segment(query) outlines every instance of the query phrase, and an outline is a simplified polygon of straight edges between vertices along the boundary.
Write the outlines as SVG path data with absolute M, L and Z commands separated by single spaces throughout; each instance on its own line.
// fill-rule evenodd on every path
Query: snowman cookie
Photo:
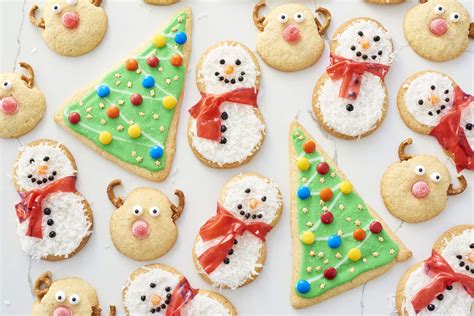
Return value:
M 468 12 L 459 0 L 420 0 L 420 3 L 407 12 L 404 21 L 404 34 L 409 44 L 414 51 L 423 58 L 437 62 L 441 62 L 456 58 L 462 54 L 467 49 L 468 45 L 469 39 L 474 37 L 474 23 L 472 23 Z
M 73 277 L 60 279 L 53 281 L 51 272 L 44 272 L 35 282 L 33 288 L 33 292 L 35 296 L 35 300 L 32 311 L 32 316 L 42 316 L 46 315 L 61 316 L 86 315 L 100 316 L 101 312 L 101 308 L 98 302 L 98 298 L 95 289 L 87 282 L 79 278 Z M 110 306 L 110 311 L 109 316 L 113 316 L 117 313 L 115 306 Z
M 249 162 L 262 145 L 265 137 L 265 126 L 263 118 L 257 104 L 257 96 L 260 83 L 260 68 L 257 60 L 253 53 L 241 43 L 228 41 L 219 43 L 209 48 L 201 57 L 197 67 L 197 84 L 202 96 L 200 101 L 189 109 L 190 117 L 188 127 L 188 140 L 195 155 L 206 165 L 216 168 L 233 168 Z
M 73 156 L 65 146 L 53 140 L 40 139 L 30 143 L 22 148 L 17 157 L 13 171 L 13 183 L 21 198 L 20 202 L 15 205 L 17 220 L 17 232 L 23 250 L 34 259 L 40 259 L 54 261 L 70 258 L 84 247 L 92 233 L 93 219 L 92 211 L 87 201 L 76 189 L 77 168 Z
M 259 16 L 259 11 L 266 6 L 265 1 L 261 0 L 255 6 L 253 12 L 253 18 L 255 25 L 259 31 L 257 35 L 256 46 L 257 51 L 265 62 L 271 67 L 285 72 L 297 71 L 309 67 L 318 61 L 324 49 L 324 41 L 322 37 L 330 25 L 331 19 L 331 14 L 327 9 L 320 7 L 316 9 L 315 14 L 324 16 L 324 25 L 319 21 L 318 17 L 314 17 L 313 12 L 306 6 L 296 3 L 291 3 L 276 7 L 266 16 Z
M 262 270 L 266 255 L 265 237 L 277 223 L 282 211 L 282 200 L 280 192 L 276 185 L 269 179 L 258 174 L 248 173 L 231 178 L 225 185 L 218 201 L 216 214 L 207 221 L 200 229 L 193 248 L 193 256 L 196 267 L 203 278 L 217 288 L 226 288 L 235 289 L 253 281 Z
M 322 127 L 331 134 L 343 139 L 354 139 L 367 136 L 377 129 L 382 122 L 386 114 L 388 105 L 388 97 L 384 79 L 392 62 L 393 46 L 391 36 L 379 22 L 369 18 L 355 18 L 343 24 L 336 32 L 331 42 L 330 66 L 326 68 L 326 73 L 318 80 L 313 93 L 313 110 Z
M 396 307 L 399 315 L 470 315 L 474 304 L 474 225 L 460 225 L 452 228 L 442 234 L 435 243 L 430 257 L 422 262 L 416 264 L 408 269 L 400 280 L 396 294 Z
M 463 175 L 457 177 L 461 185 L 456 189 L 450 182 L 450 175 L 446 166 L 436 157 L 429 155 L 418 155 L 414 156 L 405 154 L 405 147 L 413 142 L 411 138 L 404 141 L 400 144 L 398 153 L 400 161 L 392 164 L 385 172 L 381 181 L 381 194 L 386 207 L 395 216 L 406 222 L 412 223 L 416 223 L 428 220 L 436 216 L 442 212 L 446 205 L 448 196 L 456 195 L 461 193 L 467 188 L 467 183 Z
M 32 67 L 28 64 L 20 61 L 20 65 L 29 75 L 23 75 L 12 73 L 6 73 L 0 74 L 0 82 L 1 86 L 0 97 L 0 138 L 11 138 L 21 136 L 31 131 L 39 122 L 42 118 L 46 109 L 46 103 L 44 94 L 34 86 L 34 73 Z
M 176 189 L 175 194 L 179 200 L 179 205 L 177 206 L 170 202 L 167 196 L 160 191 L 155 189 L 142 187 L 134 190 L 124 200 L 120 197 L 116 197 L 113 191 L 115 187 L 121 184 L 121 180 L 113 180 L 109 185 L 107 189 L 107 193 L 110 200 L 117 209 L 114 211 L 110 221 L 110 232 L 112 240 L 116 248 L 126 256 L 135 260 L 143 261 L 154 260 L 166 254 L 173 246 L 177 238 L 177 229 L 175 223 L 181 215 L 184 209 L 185 199 L 184 193 Z
M 84 55 L 98 46 L 102 40 L 107 30 L 107 16 L 104 9 L 100 7 L 103 0 L 46 0 L 42 12 L 42 18 L 36 19 L 36 11 L 39 7 L 35 4 L 31 9 L 29 15 L 30 20 L 33 25 L 41 29 L 43 37 L 46 43 L 52 50 L 61 55 L 68 56 L 77 56 Z
M 150 264 L 142 267 L 132 273 L 125 285 L 122 292 L 123 303 L 126 315 L 139 315 L 144 316 L 158 315 L 173 316 L 177 315 L 184 316 L 237 316 L 237 311 L 231 302 L 221 295 L 214 292 L 192 288 L 186 278 L 179 272 L 172 267 L 160 264 Z

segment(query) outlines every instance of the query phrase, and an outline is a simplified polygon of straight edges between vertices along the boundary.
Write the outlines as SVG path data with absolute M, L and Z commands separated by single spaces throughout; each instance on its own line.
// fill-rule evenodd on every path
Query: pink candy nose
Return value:
M 412 195 L 419 199 L 424 198 L 429 194 L 430 190 L 429 186 L 428 185 L 425 181 L 418 181 L 414 183 L 412 187 Z
M 132 233 L 134 236 L 135 237 L 139 239 L 143 239 L 147 237 L 149 233 L 149 228 L 147 222 L 146 222 L 142 220 L 139 220 L 135 221 L 132 227 Z
M 10 115 L 15 114 L 18 110 L 18 103 L 14 97 L 12 96 L 11 96 L 3 98 L 0 102 L 0 108 L 5 114 L 9 114 Z
M 53 316 L 72 316 L 72 314 L 71 310 L 63 306 L 58 306 L 60 307 L 55 308 L 53 312 Z
M 301 37 L 299 28 L 295 25 L 288 25 L 283 32 L 283 37 L 286 42 L 291 43 L 295 43 L 299 41 Z
M 444 19 L 434 19 L 436 20 L 432 20 L 429 27 L 432 34 L 439 36 L 443 35 L 447 32 L 448 28 L 448 24 L 446 20 Z
M 80 19 L 78 14 L 74 12 L 68 12 L 62 15 L 62 22 L 65 27 L 69 29 L 73 29 L 77 27 L 79 25 L 79 21 Z

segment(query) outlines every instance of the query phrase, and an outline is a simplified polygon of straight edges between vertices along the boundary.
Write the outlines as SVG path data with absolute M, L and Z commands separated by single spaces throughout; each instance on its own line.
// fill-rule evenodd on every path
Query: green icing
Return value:
M 104 76 L 99 83 L 107 85 L 110 89 L 110 94 L 106 97 L 102 98 L 98 96 L 95 87 L 80 100 L 65 107 L 64 120 L 70 129 L 94 142 L 96 146 L 125 162 L 153 171 L 162 170 L 166 164 L 166 150 L 165 146 L 169 130 L 175 111 L 163 107 L 162 101 L 165 96 L 172 96 L 178 101 L 183 88 L 185 71 L 184 63 L 177 68 L 170 63 L 170 57 L 177 54 L 183 56 L 183 46 L 174 42 L 174 35 L 178 32 L 186 32 L 186 22 L 187 16 L 184 12 L 175 16 L 161 34 L 167 36 L 166 45 L 160 49 L 151 43 L 137 55 L 131 57 L 138 61 L 138 71 L 129 71 L 125 69 L 125 64 Z M 137 138 L 131 138 L 127 132 L 131 121 L 141 127 L 141 135 Z M 162 146 L 164 155 L 158 159 L 153 159 L 148 152 L 152 146 Z M 113 136 L 112 142 L 106 146 L 99 141 L 99 134 L 104 131 L 109 131 Z M 113 119 L 107 116 L 107 108 L 112 105 L 118 106 L 121 115 Z M 155 86 L 149 89 L 143 87 L 142 81 L 148 74 L 155 78 Z M 131 105 L 130 96 L 137 92 L 143 97 L 143 102 L 138 106 Z M 71 124 L 68 120 L 68 115 L 72 112 L 78 112 L 81 117 L 79 124 Z M 154 68 L 148 65 L 146 61 L 148 57 L 155 55 L 160 59 L 158 66 Z
M 295 128 L 292 133 L 292 140 L 297 156 L 291 163 L 296 164 L 298 158 L 305 157 L 311 161 L 311 167 L 305 171 L 298 171 L 298 186 L 309 186 L 312 195 L 304 200 L 297 197 L 298 217 L 298 229 L 300 238 L 304 232 L 311 230 L 315 236 L 315 242 L 309 246 L 301 241 L 300 273 L 297 282 L 304 279 L 311 284 L 309 292 L 303 294 L 294 289 L 298 295 L 305 298 L 317 297 L 334 288 L 349 282 L 363 273 L 388 264 L 394 260 L 398 253 L 399 248 L 384 229 L 378 235 L 370 232 L 369 226 L 375 219 L 369 213 L 366 205 L 360 196 L 353 191 L 347 195 L 340 193 L 339 184 L 345 180 L 340 178 L 335 171 L 335 167 L 329 163 L 330 171 L 325 175 L 317 174 L 316 165 L 324 160 L 317 150 L 310 154 L 304 153 L 303 144 L 310 138 L 306 138 L 301 130 Z M 342 243 L 337 249 L 330 248 L 327 243 L 328 236 L 342 233 Z M 333 222 L 329 224 L 321 223 L 320 216 L 323 211 L 323 206 L 335 216 Z M 327 202 L 320 200 L 318 193 L 325 188 L 331 188 L 334 193 L 332 199 Z M 359 248 L 362 253 L 362 258 L 356 262 L 351 261 L 347 256 L 348 251 L 353 248 Z M 365 229 L 366 235 L 364 241 L 357 241 L 353 236 L 353 231 L 358 228 Z M 334 267 L 337 271 L 337 276 L 331 280 L 326 279 L 323 274 L 327 267 Z

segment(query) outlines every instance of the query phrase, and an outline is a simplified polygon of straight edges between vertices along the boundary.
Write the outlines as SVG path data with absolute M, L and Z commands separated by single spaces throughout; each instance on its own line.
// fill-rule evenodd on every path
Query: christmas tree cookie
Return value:
M 366 282 L 389 270 L 396 261 L 404 261 L 410 257 L 411 253 L 381 219 L 363 200 L 331 159 L 303 128 L 297 121 L 290 126 L 290 140 L 291 202 L 291 224 L 293 239 L 293 266 L 291 302 L 296 309 L 315 304 Z
M 175 143 L 180 107 L 184 89 L 184 79 L 189 58 L 191 45 L 191 10 L 187 8 L 178 13 L 143 47 L 129 56 L 115 68 L 90 86 L 74 95 L 55 116 L 55 121 L 103 156 L 124 168 L 150 180 L 163 181 L 169 173 L 175 152 Z

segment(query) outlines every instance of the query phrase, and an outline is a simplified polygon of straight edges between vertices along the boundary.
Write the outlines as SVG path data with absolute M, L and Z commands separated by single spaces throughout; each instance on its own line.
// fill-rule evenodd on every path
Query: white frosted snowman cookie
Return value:
M 218 168 L 233 168 L 249 162 L 260 148 L 264 140 L 265 134 L 265 127 L 263 117 L 257 105 L 257 96 L 260 83 L 260 68 L 254 54 L 242 44 L 235 42 L 220 42 L 207 50 L 202 56 L 197 67 L 197 84 L 202 96 L 200 101 L 189 109 L 190 117 L 188 128 L 188 139 L 194 153 L 202 162 L 211 167 Z
M 401 315 L 471 315 L 474 299 L 474 225 L 463 225 L 451 228 L 440 236 L 434 245 L 431 257 L 409 268 L 402 277 L 397 288 L 396 299 L 397 312 Z
M 384 78 L 392 62 L 393 46 L 391 36 L 379 22 L 369 18 L 355 18 L 343 24 L 336 32 L 331 42 L 331 63 L 326 72 L 318 81 L 313 91 L 313 109 L 322 127 L 328 132 L 340 138 L 353 139 L 369 135 L 381 124 L 387 111 L 388 103 L 388 96 L 384 82 Z
M 76 189 L 77 168 L 73 156 L 65 146 L 53 140 L 42 139 L 31 142 L 20 150 L 14 165 L 13 176 L 14 185 L 22 200 L 15 207 L 18 221 L 17 230 L 22 249 L 32 258 L 53 261 L 61 260 L 71 257 L 84 247 L 92 232 L 93 218 L 91 209 L 87 201 Z
M 260 175 L 248 173 L 231 178 L 225 185 L 221 193 L 217 206 L 217 214 L 211 218 L 201 227 L 193 248 L 193 256 L 196 267 L 203 278 L 214 286 L 220 288 L 227 288 L 234 289 L 245 285 L 253 281 L 262 270 L 266 254 L 265 236 L 277 223 L 281 214 L 282 206 L 282 198 L 279 190 L 271 180 Z
M 124 308 L 127 315 L 136 315 L 145 316 L 149 315 L 158 316 L 162 315 L 171 316 L 236 316 L 237 312 L 231 302 L 221 295 L 214 292 L 197 289 L 192 288 L 186 278 L 180 273 L 172 267 L 160 264 L 150 264 L 142 267 L 132 273 L 125 285 L 122 292 L 122 296 Z

